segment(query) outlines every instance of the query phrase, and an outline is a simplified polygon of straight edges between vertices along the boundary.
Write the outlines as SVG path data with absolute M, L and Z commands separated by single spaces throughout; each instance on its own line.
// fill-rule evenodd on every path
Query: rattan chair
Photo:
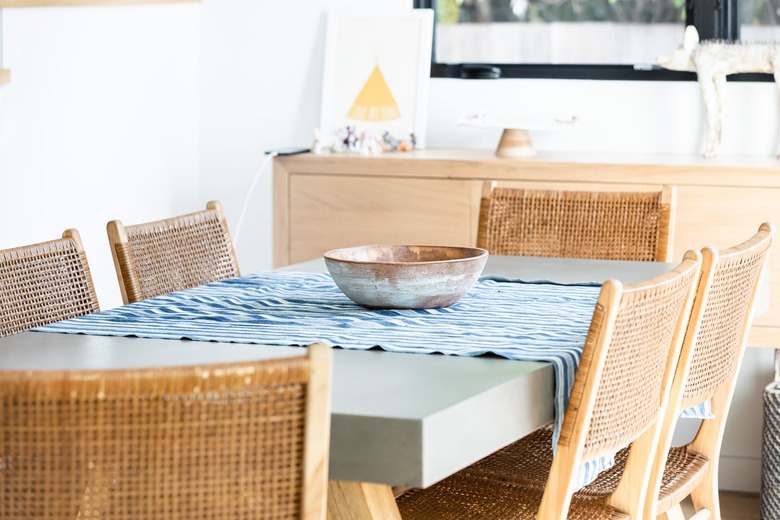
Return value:
M 753 311 L 761 279 L 766 268 L 774 230 L 772 224 L 764 223 L 753 237 L 736 246 L 720 251 L 708 247 L 703 249 L 702 280 L 694 303 L 693 320 L 699 314 L 699 327 L 690 326 L 684 340 L 681 358 L 684 362 L 680 363 L 673 385 L 672 395 L 664 421 L 659 453 L 669 453 L 664 466 L 661 456 L 654 466 L 650 492 L 658 501 L 647 501 L 646 518 L 655 518 L 656 514 L 676 513 L 680 516 L 679 503 L 690 494 L 696 512 L 708 511 L 714 519 L 721 519 L 718 492 L 718 470 L 720 449 L 731 402 L 752 321 Z M 714 418 L 702 421 L 694 439 L 688 444 L 670 448 L 674 426 L 680 411 L 709 400 Z
M 116 220 L 107 223 L 107 232 L 117 275 L 124 303 L 130 303 L 157 296 L 240 275 L 238 264 L 225 217 L 218 202 L 212 201 L 207 204 L 206 210 L 162 220 L 124 227 L 120 221 Z
M 60 239 L 0 251 L 0 338 L 39 326 L 100 310 L 85 252 L 78 232 L 74 229 L 67 229 Z
M 180 520 L 291 519 L 324 519 L 326 510 L 332 352 L 322 344 L 309 347 L 307 356 L 206 366 L 90 371 L 0 371 L 0 518 L 74 519 L 79 518 Z
M 659 191 L 651 192 L 565 191 L 523 189 L 497 186 L 496 181 L 486 181 L 483 186 L 477 240 L 477 245 L 496 255 L 512 255 L 651 261 L 669 261 L 674 223 L 675 192 L 673 187 L 665 186 Z
M 599 519 L 640 518 L 661 422 L 690 311 L 699 271 L 701 255 L 690 250 L 677 268 L 656 278 L 623 287 L 618 281 L 607 281 L 603 286 L 595 310 L 565 416 L 559 441 L 553 456 L 551 429 L 543 428 L 509 446 L 509 457 L 501 450 L 429 488 L 410 491 L 396 498 L 403 519 L 492 519 L 536 519 L 553 520 L 566 518 Z M 581 463 L 612 453 L 630 444 L 631 450 L 619 487 L 609 496 L 599 500 L 591 500 L 574 495 Z M 514 457 L 515 452 L 528 456 Z

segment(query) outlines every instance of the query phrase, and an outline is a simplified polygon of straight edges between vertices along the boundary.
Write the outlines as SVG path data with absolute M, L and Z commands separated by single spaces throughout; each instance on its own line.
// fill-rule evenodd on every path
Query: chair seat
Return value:
M 657 511 L 660 515 L 678 504 L 692 492 L 704 478 L 710 463 L 709 459 L 685 446 L 677 446 L 670 449 L 668 454 L 657 505 Z M 614 466 L 601 474 L 595 481 L 576 493 L 575 496 L 589 496 L 594 498 L 605 497 L 614 492 L 625 466 L 628 450 L 624 448 L 616 456 L 616 462 Z
M 668 454 L 657 505 L 657 511 L 660 515 L 678 504 L 692 492 L 704 478 L 710 463 L 709 459 L 685 446 L 677 446 L 670 449 Z M 597 498 L 609 496 L 616 488 L 625 466 L 628 450 L 624 448 L 616 456 L 616 462 L 614 466 L 601 474 L 595 481 L 576 493 L 575 496 Z
M 536 519 L 552 461 L 552 428 L 541 428 L 522 439 L 483 459 L 463 470 L 426 489 L 413 489 L 397 498 L 397 502 L 403 519 L 504 520 Z M 575 494 L 572 499 L 568 519 L 614 520 L 631 518 L 604 503 L 606 496 L 594 496 Z
M 403 518 L 508 518 L 533 518 L 541 498 L 552 461 L 552 428 L 541 428 L 528 436 L 479 461 L 468 468 L 426 490 L 412 490 L 400 496 L 398 502 Z M 670 450 L 659 496 L 658 513 L 665 512 L 685 498 L 703 480 L 710 460 L 682 445 Z M 601 474 L 595 481 L 574 494 L 569 518 L 629 518 L 604 504 L 605 499 L 615 491 L 625 466 L 628 449 L 623 449 L 616 456 L 616 465 Z M 507 504 L 506 496 L 512 496 L 524 504 L 533 503 L 528 517 L 525 511 L 496 511 L 486 497 L 498 495 L 505 497 L 495 503 Z M 474 482 L 479 482 L 485 489 L 474 489 Z M 484 517 L 480 516 L 483 505 L 487 510 Z
M 465 477 L 456 475 L 423 490 L 419 489 L 411 490 L 397 499 L 402 519 L 438 520 L 536 520 L 538 510 L 544 490 L 519 486 L 508 480 L 501 480 L 485 476 L 481 478 Z M 615 520 L 630 519 L 628 515 L 619 512 L 597 501 L 572 498 L 568 519 L 597 520 Z
M 659 494 L 658 509 L 659 514 L 667 511 L 679 503 L 693 491 L 705 477 L 711 461 L 703 455 L 693 451 L 688 446 L 678 446 L 670 449 L 662 479 L 662 486 Z

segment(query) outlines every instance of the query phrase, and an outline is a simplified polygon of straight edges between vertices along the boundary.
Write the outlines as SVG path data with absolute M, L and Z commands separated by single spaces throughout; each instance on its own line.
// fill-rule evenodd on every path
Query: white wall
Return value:
M 203 34 L 201 50 L 201 160 L 202 190 L 204 197 L 221 199 L 234 235 L 248 187 L 264 160 L 263 151 L 293 145 L 310 146 L 319 120 L 326 14 L 327 10 L 366 9 L 397 9 L 411 7 L 411 0 L 321 0 L 275 1 L 237 0 L 231 1 L 203 0 Z M 271 267 L 271 166 L 266 164 L 236 244 L 236 248 L 242 272 Z
M 130 224 L 202 208 L 209 199 L 221 200 L 234 230 L 252 178 L 264 159 L 262 151 L 282 146 L 310 144 L 319 113 L 326 8 L 395 8 L 410 5 L 409 0 L 204 0 L 199 4 L 145 5 L 114 7 L 4 9 L 3 31 L 4 66 L 12 70 L 12 84 L 0 88 L 0 249 L 58 236 L 65 227 L 76 227 L 82 232 L 102 307 L 121 303 L 105 235 L 105 222 L 116 217 Z M 454 124 L 460 110 L 496 110 L 515 116 L 577 114 L 581 123 L 570 129 L 532 135 L 538 149 L 676 153 L 696 153 L 702 149 L 704 136 L 701 104 L 695 83 L 526 80 L 470 81 L 435 79 L 431 81 L 427 136 L 429 147 L 494 147 L 499 132 L 458 127 Z M 723 452 L 723 488 L 758 490 L 762 387 L 771 379 L 771 352 L 748 351 Z M 728 84 L 723 153 L 763 155 L 773 153 L 777 132 L 777 104 L 773 83 Z M 265 168 L 236 247 L 243 272 L 271 267 L 271 168 Z
M 431 80 L 428 120 L 428 147 L 447 147 L 494 148 L 501 131 L 454 125 L 460 113 L 486 112 L 489 116 L 521 121 L 573 115 L 578 117 L 578 123 L 549 131 L 531 132 L 536 149 L 542 150 L 597 151 L 678 154 L 691 154 L 703 151 L 706 135 L 703 107 L 696 82 L 622 81 L 516 79 L 471 81 L 438 78 Z M 778 121 L 777 94 L 775 83 L 728 83 L 724 101 L 722 155 L 770 155 L 775 153 Z
M 0 249 L 58 237 L 67 227 L 76 227 L 82 234 L 101 306 L 107 308 L 122 304 L 105 231 L 106 221 L 116 218 L 132 224 L 206 206 L 198 195 L 198 81 L 200 5 L 196 4 L 146 6 L 3 9 L 3 63 L 12 73 L 12 82 L 0 89 Z

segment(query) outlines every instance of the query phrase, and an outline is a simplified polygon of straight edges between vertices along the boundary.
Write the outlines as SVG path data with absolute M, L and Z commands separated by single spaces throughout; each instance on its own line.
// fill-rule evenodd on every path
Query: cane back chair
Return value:
M 520 444 L 528 457 L 525 461 L 503 457 L 503 449 L 427 489 L 409 491 L 396 498 L 403 519 L 534 519 L 555 520 L 567 518 L 600 519 L 640 518 L 662 417 L 690 311 L 701 258 L 699 252 L 689 251 L 675 269 L 652 279 L 623 287 L 619 281 L 609 280 L 603 285 L 592 319 L 556 449 L 552 455 L 552 434 L 550 428 L 542 428 L 509 447 L 515 451 Z M 617 490 L 605 500 L 595 501 L 573 497 L 582 463 L 612 454 L 631 444 L 631 448 L 623 477 Z
M 0 518 L 74 519 L 79 518 L 183 520 L 290 519 L 324 519 L 326 510 L 332 352 L 324 345 L 312 345 L 307 356 L 200 366 L 78 371 L 0 371 Z
M 162 220 L 129 226 L 124 226 L 118 219 L 108 222 L 107 231 L 118 280 L 124 303 L 129 303 L 241 275 L 225 217 L 218 202 L 210 201 L 205 210 Z
M 674 226 L 675 192 L 672 186 L 664 186 L 660 191 L 648 192 L 567 191 L 523 189 L 497 186 L 496 181 L 486 181 L 483 186 L 477 241 L 477 246 L 488 250 L 491 254 L 624 260 L 669 261 Z
M 651 476 L 643 518 L 682 518 L 679 503 L 690 494 L 696 511 L 720 519 L 717 481 L 719 453 L 737 374 L 744 351 L 761 278 L 765 270 L 773 235 L 773 226 L 765 222 L 754 236 L 743 243 L 720 252 L 710 247 L 702 249 L 702 270 L 673 382 L 668 406 L 664 414 L 657 457 L 653 459 Z M 591 484 L 576 493 L 574 498 L 596 502 L 606 500 L 616 489 L 624 471 L 629 451 L 625 449 L 617 453 L 615 466 L 604 472 Z M 693 441 L 685 445 L 670 448 L 675 425 L 681 411 L 709 401 L 713 418 L 703 421 Z M 499 466 L 495 459 L 490 462 L 508 479 L 512 480 L 512 466 L 528 460 L 530 449 L 521 441 L 503 449 Z M 534 469 L 545 466 L 537 460 Z
M 680 517 L 679 503 L 690 494 L 695 511 L 720 520 L 718 481 L 719 454 L 732 398 L 752 322 L 753 313 L 761 280 L 766 268 L 775 229 L 771 223 L 763 223 L 754 236 L 742 243 L 719 252 L 710 246 L 703 249 L 702 280 L 695 299 L 693 315 L 701 314 L 699 331 L 690 326 L 684 340 L 681 359 L 690 358 L 690 363 L 680 363 L 673 385 L 672 395 L 664 421 L 659 453 L 668 453 L 665 464 L 660 456 L 654 465 L 650 493 L 657 501 L 648 501 L 645 515 L 649 518 L 669 513 Z M 674 426 L 681 411 L 709 400 L 713 417 L 702 421 L 694 439 L 688 444 L 670 448 Z
M 99 311 L 99 306 L 86 256 L 79 233 L 73 228 L 64 231 L 60 239 L 0 251 L 0 337 L 6 336 L 40 326 L 77 316 Z

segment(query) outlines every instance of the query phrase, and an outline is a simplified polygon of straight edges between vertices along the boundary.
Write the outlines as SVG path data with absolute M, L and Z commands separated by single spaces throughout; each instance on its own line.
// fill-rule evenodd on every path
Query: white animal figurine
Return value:
M 665 69 L 696 72 L 706 111 L 707 121 L 707 142 L 705 156 L 710 157 L 716 155 L 721 144 L 723 99 L 725 94 L 726 76 L 730 74 L 748 72 L 773 73 L 776 84 L 780 87 L 780 45 L 772 43 L 728 43 L 721 41 L 705 41 L 700 43 L 698 33 L 693 25 L 686 27 L 683 43 L 670 57 L 658 57 L 657 63 Z

